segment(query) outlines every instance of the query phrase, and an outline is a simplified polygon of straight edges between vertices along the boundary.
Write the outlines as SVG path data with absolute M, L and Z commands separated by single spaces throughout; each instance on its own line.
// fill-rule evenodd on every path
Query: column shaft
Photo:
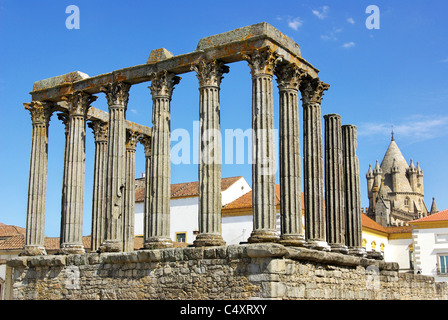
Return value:
M 253 243 L 258 242 L 277 242 L 279 237 L 276 228 L 276 205 L 275 182 L 275 157 L 274 124 L 272 83 L 275 60 L 273 52 L 268 49 L 266 50 L 258 50 L 245 57 L 248 62 L 251 69 L 252 79 L 252 118 L 253 140 L 253 160 L 252 171 L 253 193 L 253 230 L 248 241 Z
M 225 245 L 221 233 L 221 209 L 222 205 L 221 192 L 221 144 L 220 121 L 220 109 L 219 88 L 223 73 L 228 72 L 228 67 L 215 60 L 207 61 L 202 59 L 199 63 L 193 66 L 199 80 L 200 102 L 200 137 L 199 170 L 198 174 L 199 182 L 199 203 L 198 218 L 199 232 L 194 243 L 195 246 L 214 246 Z
M 99 249 L 105 238 L 106 210 L 106 180 L 107 158 L 107 149 L 108 127 L 108 123 L 97 120 L 89 123 L 89 127 L 93 130 L 95 141 L 94 177 L 93 184 L 92 207 L 92 219 L 91 250 L 96 251 Z
M 150 178 L 147 187 L 150 188 L 149 209 L 149 219 L 148 234 L 145 235 L 144 248 L 164 248 L 173 246 L 170 236 L 170 207 L 171 185 L 170 154 L 170 103 L 173 87 L 179 82 L 180 78 L 165 71 L 151 75 L 151 90 L 153 101 L 152 120 L 153 124 L 152 131 L 152 150 L 150 166 L 151 168 Z
M 150 224 L 149 207 L 150 191 L 151 193 L 150 187 L 151 161 L 151 136 L 145 136 L 140 138 L 140 142 L 144 145 L 145 159 L 145 186 L 144 209 L 144 222 L 143 220 L 144 225 L 143 229 L 144 231 L 144 235 L 150 235 L 149 228 Z
M 344 253 L 349 253 L 345 244 L 345 214 L 344 191 L 343 163 L 342 154 L 342 142 L 341 119 L 339 115 L 335 114 L 328 114 L 324 116 L 325 122 L 325 197 L 326 219 L 326 237 L 332 251 Z
M 134 250 L 134 240 L 135 194 L 135 157 L 136 145 L 138 141 L 139 135 L 137 132 L 127 131 L 126 154 L 126 170 L 124 200 L 123 227 L 123 251 L 128 252 Z
M 25 245 L 20 255 L 42 255 L 46 254 L 44 243 L 45 211 L 47 172 L 48 146 L 48 133 L 49 121 L 53 111 L 53 107 L 45 103 L 34 101 L 33 102 L 24 104 L 25 108 L 30 111 L 33 127 L 32 134 L 29 179 L 26 226 Z
M 68 111 L 68 131 L 64 167 L 63 197 L 62 212 L 61 246 L 60 249 L 61 253 L 70 254 L 85 253 L 82 241 L 83 210 L 84 200 L 85 162 L 85 133 L 87 111 L 91 103 L 97 98 L 82 92 L 77 92 L 67 97 L 66 96 Z
M 109 108 L 109 115 L 108 146 L 106 186 L 106 228 L 105 239 L 99 251 L 115 252 L 123 251 L 122 232 L 123 196 L 125 181 L 125 164 L 126 142 L 126 121 L 125 114 L 131 85 L 123 82 L 115 82 L 103 87 L 101 91 L 105 92 Z
M 298 105 L 298 93 L 300 82 L 300 73 L 297 67 L 290 65 L 281 65 L 276 67 L 276 72 L 279 91 L 280 131 L 279 135 L 280 153 L 280 205 L 281 227 L 281 234 L 280 241 L 282 244 L 300 246 L 304 244 L 304 238 L 302 216 L 301 185 L 299 124 Z
M 321 99 L 324 90 L 328 89 L 328 85 L 324 84 L 317 79 L 308 79 L 301 88 L 303 104 L 304 156 L 304 194 L 305 216 L 305 225 L 306 239 L 309 246 L 316 249 L 327 250 L 329 249 L 325 239 L 325 223 L 324 190 L 323 153 L 321 117 Z
M 356 126 L 352 125 L 342 125 L 343 147 L 343 151 L 345 186 L 345 202 L 346 234 L 346 243 L 349 248 L 349 253 L 357 255 L 365 255 L 365 250 L 362 246 L 362 227 L 360 186 L 359 175 L 359 167 L 358 158 L 356 154 L 357 144 L 357 134 Z

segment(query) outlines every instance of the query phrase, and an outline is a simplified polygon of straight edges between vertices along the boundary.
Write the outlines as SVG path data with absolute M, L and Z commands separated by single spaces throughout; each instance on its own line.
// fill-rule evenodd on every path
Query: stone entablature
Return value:
M 351 255 L 273 244 L 247 244 L 212 247 L 198 247 L 143 250 L 125 253 L 94 253 L 13 258 L 8 261 L 8 271 L 13 282 L 12 286 L 7 284 L 6 298 L 25 300 L 31 299 L 46 300 L 75 299 L 94 300 L 124 299 L 128 300 L 151 299 L 287 299 L 352 299 L 369 300 L 448 299 L 447 283 L 435 283 L 433 277 L 398 273 L 398 264 L 364 258 Z

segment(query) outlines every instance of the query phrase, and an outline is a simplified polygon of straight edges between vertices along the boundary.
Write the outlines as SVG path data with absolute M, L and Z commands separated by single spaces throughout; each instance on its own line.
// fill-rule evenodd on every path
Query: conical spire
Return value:
M 433 198 L 430 212 L 430 214 L 433 214 L 439 212 L 439 211 L 437 207 L 434 196 Z
M 366 176 L 368 178 L 373 178 L 374 176 L 373 177 L 373 173 L 372 169 L 371 164 L 369 164 L 369 168 L 367 173 Z

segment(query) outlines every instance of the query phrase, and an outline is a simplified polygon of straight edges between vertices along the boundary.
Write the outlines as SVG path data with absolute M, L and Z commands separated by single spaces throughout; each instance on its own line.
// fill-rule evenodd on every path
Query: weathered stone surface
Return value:
M 266 22 L 256 24 L 240 28 L 227 32 L 203 38 L 199 42 L 197 46 L 196 51 L 217 47 L 231 43 L 236 42 L 259 38 L 267 38 L 272 40 L 280 45 L 288 48 L 291 52 L 299 57 L 301 56 L 300 48 L 299 45 Z
M 156 49 L 152 50 L 148 58 L 147 63 L 147 64 L 154 63 L 171 58 L 174 56 L 171 52 L 164 48 L 158 48 L 160 49 Z
M 419 299 L 448 299 L 447 283 L 435 283 L 432 277 L 409 274 L 399 274 L 397 264 L 336 253 L 264 243 L 201 248 L 174 248 L 159 250 L 142 250 L 126 253 L 93 253 L 65 256 L 18 257 L 7 261 L 8 267 L 13 268 L 11 294 L 7 299 L 37 299 L 41 300 L 80 299 L 86 300 L 97 299 L 107 300 L 114 299 L 140 300 L 145 299 L 221 299 L 357 299 L 362 300 Z
M 68 83 L 71 83 L 80 80 L 90 78 L 87 74 L 77 71 L 73 72 L 71 72 L 66 74 L 57 76 L 42 80 L 36 81 L 33 86 L 33 91 L 43 90 L 44 89 Z

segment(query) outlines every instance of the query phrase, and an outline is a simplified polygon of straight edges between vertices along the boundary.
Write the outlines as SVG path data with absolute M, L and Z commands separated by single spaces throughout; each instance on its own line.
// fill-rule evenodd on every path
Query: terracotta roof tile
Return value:
M 171 186 L 171 198 L 175 198 L 192 197 L 198 196 L 199 191 L 199 181 L 191 182 L 173 184 Z M 221 183 L 221 190 L 224 191 L 226 190 L 237 181 L 243 177 L 241 175 L 236 177 L 222 178 Z M 135 199 L 136 202 L 143 202 L 145 194 L 144 186 L 140 186 L 136 188 Z
M 11 225 L 7 225 L 3 223 L 0 223 L 0 238 L 14 236 L 20 234 L 24 234 L 26 231 L 26 229 L 21 227 Z
M 440 221 L 448 221 L 448 209 L 446 209 L 441 211 L 440 211 L 431 215 L 418 219 L 412 221 L 409 223 L 417 222 L 421 222 Z
M 225 210 L 252 208 L 252 190 L 233 201 L 225 205 L 222 209 Z M 275 187 L 276 195 L 276 206 L 280 205 L 280 185 L 276 185 Z M 302 204 L 302 208 L 304 208 L 304 196 L 302 192 L 301 196 Z
M 364 214 L 362 214 L 362 227 L 365 227 L 379 231 L 381 231 L 387 233 L 387 230 L 382 226 L 375 221 Z

